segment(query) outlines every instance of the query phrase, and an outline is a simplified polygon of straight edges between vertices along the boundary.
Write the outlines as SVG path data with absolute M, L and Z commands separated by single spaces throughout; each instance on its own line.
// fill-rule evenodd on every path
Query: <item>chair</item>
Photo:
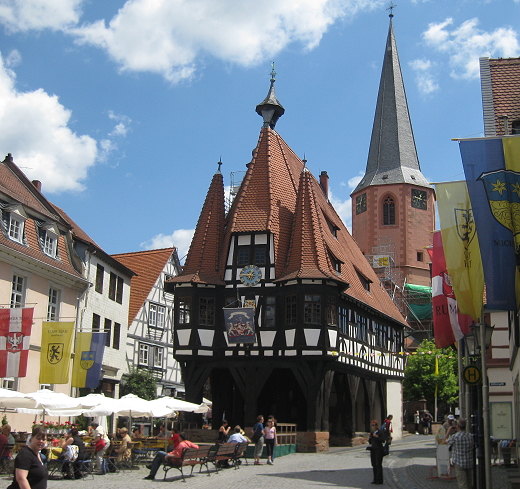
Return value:
M 117 454 L 115 451 L 118 447 L 110 445 L 106 451 L 103 458 L 103 474 L 112 473 L 119 473 L 120 471 L 117 461 Z
M 3 473 L 8 474 L 12 474 L 14 470 L 14 467 L 12 454 L 15 444 L 5 444 L 0 454 L 0 474 Z
M 83 479 L 85 479 L 89 474 L 94 480 L 94 464 L 91 459 L 90 457 L 84 460 L 76 460 L 74 463 L 79 470 Z

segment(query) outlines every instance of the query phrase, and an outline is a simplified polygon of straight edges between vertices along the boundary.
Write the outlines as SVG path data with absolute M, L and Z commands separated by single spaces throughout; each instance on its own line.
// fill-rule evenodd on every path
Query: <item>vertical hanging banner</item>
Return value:
M 518 199 L 513 181 L 506 183 L 505 177 L 505 170 L 520 171 L 520 137 L 511 137 L 507 138 L 483 138 L 460 140 L 459 146 L 478 235 L 486 284 L 486 304 L 489 309 L 515 311 L 517 303 L 515 292 L 516 273 L 519 253 L 513 237 L 512 219 L 502 217 L 510 214 L 509 201 L 514 208 Z M 492 174 L 497 170 L 504 170 L 504 175 Z
M 13 308 L 11 309 L 0 309 L 0 377 L 25 377 L 26 375 L 34 308 Z
M 465 180 L 435 184 L 442 238 L 447 268 L 460 311 L 470 316 L 474 321 L 478 322 L 482 313 L 484 282 L 484 277 L 478 237 L 468 191 Z
M 40 357 L 40 370 L 39 383 L 68 384 L 69 378 L 70 362 L 74 329 L 74 322 L 42 322 L 42 341 Z
M 460 313 L 447 269 L 442 242 L 441 231 L 435 231 L 433 237 L 433 247 L 427 250 L 429 254 L 432 264 L 432 299 L 435 343 L 437 348 L 444 348 L 460 340 L 463 336 L 469 332 L 469 326 L 472 322 L 471 317 Z
M 94 388 L 98 387 L 100 381 L 101 369 L 107 333 L 97 332 L 79 332 L 76 336 L 75 354 L 72 373 L 72 387 L 81 387 Z
M 248 343 L 256 343 L 256 337 L 254 323 L 254 318 L 255 308 L 224 308 L 224 317 L 229 344 Z

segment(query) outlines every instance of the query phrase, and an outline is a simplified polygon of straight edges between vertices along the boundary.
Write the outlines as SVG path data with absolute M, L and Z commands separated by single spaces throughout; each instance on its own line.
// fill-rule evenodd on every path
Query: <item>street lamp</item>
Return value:
M 490 345 L 494 326 L 490 326 L 483 322 L 483 324 L 478 323 L 471 326 L 471 331 L 465 337 L 468 353 L 470 357 L 480 356 L 482 376 L 482 384 L 478 403 L 479 419 L 479 459 L 480 489 L 491 489 L 491 458 L 490 435 L 489 402 L 489 384 L 487 374 L 487 360 L 486 362 L 487 350 Z

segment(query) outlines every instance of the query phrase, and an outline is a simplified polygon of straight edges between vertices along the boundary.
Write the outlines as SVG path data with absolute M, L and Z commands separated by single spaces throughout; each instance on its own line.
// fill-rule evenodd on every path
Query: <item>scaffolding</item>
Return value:
M 379 236 L 376 246 L 372 247 L 371 253 L 366 255 L 367 260 L 374 269 L 383 287 L 388 293 L 399 310 L 408 322 L 415 332 L 421 332 L 421 336 L 431 337 L 432 331 L 432 318 L 425 319 L 419 316 L 416 311 L 422 306 L 426 306 L 431 303 L 431 292 L 417 290 L 417 288 L 407 286 L 403 272 L 399 262 L 396 243 L 388 236 Z
M 227 197 L 225 197 L 225 210 L 227 214 L 239 190 L 244 177 L 247 171 L 237 171 L 230 173 L 230 182 L 229 193 Z

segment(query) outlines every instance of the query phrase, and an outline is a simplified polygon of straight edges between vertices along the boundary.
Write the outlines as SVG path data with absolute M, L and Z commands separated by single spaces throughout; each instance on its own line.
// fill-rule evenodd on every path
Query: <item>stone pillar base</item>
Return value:
M 297 452 L 306 453 L 314 453 L 327 452 L 329 449 L 329 432 L 297 432 L 296 441 L 297 448 Z

